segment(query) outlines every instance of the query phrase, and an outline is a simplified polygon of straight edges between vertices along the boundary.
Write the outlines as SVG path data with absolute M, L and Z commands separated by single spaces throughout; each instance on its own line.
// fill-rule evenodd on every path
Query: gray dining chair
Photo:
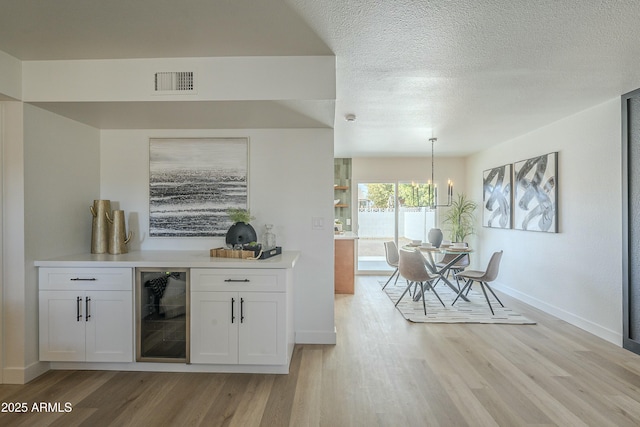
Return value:
M 493 290 L 488 284 L 496 279 L 499 271 L 499 265 L 504 251 L 493 252 L 485 271 L 473 270 L 467 270 L 457 273 L 457 277 L 467 280 L 465 284 L 454 300 L 452 306 L 464 292 L 468 293 L 474 281 L 475 282 L 479 282 L 486 300 L 492 313 L 495 314 L 488 297 L 485 288 L 489 290 L 494 297 L 503 308 L 504 306 Z
M 447 277 L 451 272 L 457 283 L 459 291 L 460 289 L 460 284 L 458 274 L 467 268 L 470 264 L 470 259 L 468 254 L 467 254 L 447 270 Z M 445 254 L 441 260 L 435 264 L 438 269 L 442 269 L 456 258 L 458 254 L 447 253 L 449 254 Z
M 431 290 L 436 296 L 444 308 L 445 305 L 435 290 L 432 285 L 433 281 L 438 279 L 439 275 L 433 275 L 428 272 L 425 263 L 425 259 L 419 251 L 415 250 L 409 250 L 401 249 L 399 252 L 399 274 L 407 280 L 407 286 L 403 293 L 395 304 L 397 306 L 404 296 L 409 291 L 412 286 L 414 287 L 414 296 L 420 284 L 421 295 L 424 313 L 426 316 L 426 309 L 425 294 L 427 290 Z
M 394 241 L 389 241 L 384 243 L 386 257 L 386 261 L 389 266 L 396 269 L 394 271 L 385 284 L 382 288 L 384 290 L 393 278 L 395 275 L 395 279 L 394 286 L 397 282 L 399 277 L 399 271 L 398 267 L 399 261 L 398 249 Z

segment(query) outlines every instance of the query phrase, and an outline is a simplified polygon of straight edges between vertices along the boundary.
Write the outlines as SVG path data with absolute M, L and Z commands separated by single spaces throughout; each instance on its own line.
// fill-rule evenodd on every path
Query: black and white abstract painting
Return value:
M 511 228 L 511 223 L 512 213 L 511 208 L 512 186 L 512 164 L 502 166 L 487 170 L 483 172 L 483 226 L 491 228 Z
M 557 151 L 537 157 L 521 161 L 514 164 L 515 189 L 514 196 L 514 228 L 522 230 L 549 232 L 553 233 L 557 232 Z
M 223 237 L 232 224 L 226 212 L 231 208 L 248 208 L 248 138 L 205 138 L 155 139 L 151 138 L 149 145 L 150 166 L 149 193 L 149 233 L 151 237 Z

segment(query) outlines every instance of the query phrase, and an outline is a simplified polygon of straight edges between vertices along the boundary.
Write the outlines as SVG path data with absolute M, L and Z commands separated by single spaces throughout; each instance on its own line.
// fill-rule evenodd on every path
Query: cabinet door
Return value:
M 85 315 L 83 320 L 86 326 L 86 361 L 97 362 L 133 362 L 133 304 L 131 291 L 98 291 L 92 290 L 85 293 L 84 305 Z
M 84 293 L 75 291 L 39 291 L 39 344 L 41 361 L 85 361 L 85 342 Z
M 240 300 L 239 354 L 238 358 L 240 364 L 259 364 L 266 365 L 287 363 L 286 320 L 286 299 L 284 293 L 275 293 L 245 292 L 239 294 Z
M 190 359 L 192 363 L 238 364 L 238 327 L 240 318 L 237 292 L 191 292 L 191 350 Z

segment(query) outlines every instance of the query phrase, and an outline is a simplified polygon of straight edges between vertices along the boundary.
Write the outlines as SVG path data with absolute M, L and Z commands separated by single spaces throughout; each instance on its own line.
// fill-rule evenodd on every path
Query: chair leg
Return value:
M 438 278 L 436 280 L 431 286 L 432 289 L 440 282 L 442 277 L 440 276 L 438 276 Z
M 503 308 L 504 306 L 503 304 L 492 289 L 488 284 L 487 282 L 484 282 L 484 284 L 494 297 L 500 304 Z
M 465 296 L 469 296 L 468 295 L 470 291 L 471 287 L 472 286 L 468 287 L 466 291 Z
M 444 303 L 440 297 L 439 296 L 434 287 L 430 282 L 426 282 L 427 284 L 427 289 L 430 289 L 436 296 L 441 303 L 443 307 L 446 307 Z M 424 290 L 423 293 L 424 295 Z M 426 315 L 426 310 L 425 313 Z M 437 284 L 437 281 L 436 282 Z
M 410 289 L 413 284 L 413 282 L 409 282 L 407 279 L 407 282 L 408 284 L 400 298 L 399 298 L 395 304 L 396 307 L 398 304 L 404 296 Z
M 392 275 L 389 278 L 385 284 L 382 288 L 382 290 L 384 290 L 386 286 L 390 283 L 391 279 L 396 275 L 397 272 L 399 276 L 399 273 L 398 268 L 396 268 Z M 397 277 L 396 280 L 397 282 Z
M 492 313 L 492 315 L 495 315 L 494 311 L 489 300 L 486 292 L 485 287 L 483 282 L 479 282 L 481 286 L 481 288 L 487 302 Z
M 422 295 L 422 299 L 424 315 L 426 316 L 427 312 L 426 313 L 426 308 L 425 293 L 424 282 L 421 282 L 420 285 L 421 285 Z
M 459 291 L 461 290 L 460 286 L 459 277 L 458 279 L 457 274 L 462 270 L 458 269 L 454 269 L 453 272 L 453 276 L 456 281 L 457 286 Z
M 414 301 L 418 301 L 420 299 L 422 292 L 423 294 L 423 289 L 421 285 L 420 290 L 421 294 L 418 294 L 418 283 L 420 282 L 414 282 L 413 299 Z M 411 293 L 410 294 L 411 296 Z
M 464 293 L 465 289 L 470 289 L 471 285 L 473 282 L 473 280 L 472 279 L 468 279 L 466 283 L 456 297 L 452 303 L 452 307 L 453 306 L 460 296 Z

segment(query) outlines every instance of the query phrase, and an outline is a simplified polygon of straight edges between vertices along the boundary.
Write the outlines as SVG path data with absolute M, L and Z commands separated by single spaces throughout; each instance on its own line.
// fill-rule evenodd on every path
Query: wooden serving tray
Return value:
M 237 250 L 222 248 L 215 248 L 210 250 L 210 257 L 231 258 L 246 259 L 250 258 L 254 258 L 257 254 L 253 251 L 247 250 Z

